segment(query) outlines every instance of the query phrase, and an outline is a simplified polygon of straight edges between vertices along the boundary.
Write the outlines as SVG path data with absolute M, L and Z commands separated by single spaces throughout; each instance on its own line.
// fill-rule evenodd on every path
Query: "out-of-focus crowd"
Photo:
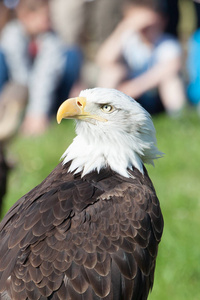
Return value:
M 93 1 L 75 0 L 71 1 L 61 0 L 0 0 L 0 140 L 6 139 L 14 133 L 22 120 L 20 129 L 23 134 L 30 135 L 42 134 L 47 128 L 60 103 L 70 96 L 77 95 L 81 89 L 96 86 L 116 88 L 133 97 L 152 114 L 165 111 L 171 116 L 179 116 L 188 101 L 198 106 L 200 99 L 200 61 L 198 53 L 200 46 L 200 32 L 198 28 L 200 21 L 200 6 L 199 2 L 194 2 L 197 19 L 197 29 L 190 38 L 188 45 L 186 69 L 188 82 L 183 79 L 183 55 L 182 46 L 179 40 L 177 30 L 179 15 L 178 0 L 97 0 Z

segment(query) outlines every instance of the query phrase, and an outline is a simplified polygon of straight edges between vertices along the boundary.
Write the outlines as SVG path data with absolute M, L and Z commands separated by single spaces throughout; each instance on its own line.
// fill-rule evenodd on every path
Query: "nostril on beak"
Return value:
M 80 102 L 78 101 L 77 101 L 77 105 L 81 107 L 84 105 Z

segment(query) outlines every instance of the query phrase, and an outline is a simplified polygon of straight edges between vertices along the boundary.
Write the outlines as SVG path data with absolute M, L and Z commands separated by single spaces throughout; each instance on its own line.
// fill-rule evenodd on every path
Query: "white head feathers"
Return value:
M 99 171 L 107 166 L 123 176 L 129 177 L 128 169 L 136 168 L 143 174 L 143 163 L 154 164 L 154 160 L 162 156 L 162 153 L 157 148 L 156 144 L 155 129 L 149 113 L 144 109 L 134 100 L 130 97 L 114 89 L 100 88 L 95 88 L 82 91 L 79 96 L 86 98 L 86 104 L 84 108 L 85 112 L 90 113 L 90 118 L 85 118 L 77 121 L 76 131 L 77 135 L 72 143 L 62 156 L 64 164 L 71 160 L 70 172 L 76 172 L 83 171 L 82 176 L 94 170 Z M 96 117 L 100 117 L 98 121 Z M 102 120 L 106 120 L 104 123 Z

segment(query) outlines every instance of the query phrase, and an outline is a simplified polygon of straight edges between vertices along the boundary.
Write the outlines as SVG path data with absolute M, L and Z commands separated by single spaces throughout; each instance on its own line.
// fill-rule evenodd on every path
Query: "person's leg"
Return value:
M 8 70 L 6 62 L 5 57 L 2 51 L 0 49 L 0 93 L 1 93 L 3 88 L 5 84 L 8 80 L 9 76 L 8 75 Z
M 174 76 L 172 76 L 166 79 L 160 84 L 159 89 L 160 98 L 167 113 L 172 115 L 175 114 L 180 113 L 186 102 L 186 98 L 184 88 L 183 82 L 178 74 L 174 74 Z

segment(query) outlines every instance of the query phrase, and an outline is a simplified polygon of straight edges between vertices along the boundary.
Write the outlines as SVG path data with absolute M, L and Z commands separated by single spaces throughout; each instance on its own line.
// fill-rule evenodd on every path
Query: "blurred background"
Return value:
M 65 120 L 59 127 L 55 121 L 56 111 L 61 102 L 69 97 L 77 96 L 81 89 L 98 86 L 104 86 L 118 88 L 133 97 L 151 113 L 157 133 L 158 148 L 165 153 L 164 157 L 156 162 L 155 168 L 147 166 L 149 174 L 155 186 L 164 216 L 165 226 L 158 256 L 154 287 L 149 299 L 163 300 L 171 298 L 177 300 L 200 299 L 200 240 L 199 236 L 200 220 L 200 193 L 199 189 L 200 175 L 199 169 L 200 155 L 200 54 L 200 3 L 191 0 L 155 1 L 96 0 L 92 1 L 76 0 L 71 1 L 61 0 L 0 0 L 0 188 L 1 218 L 5 215 L 9 208 L 23 195 L 42 181 L 58 163 L 61 156 L 75 136 L 75 127 L 73 121 Z

